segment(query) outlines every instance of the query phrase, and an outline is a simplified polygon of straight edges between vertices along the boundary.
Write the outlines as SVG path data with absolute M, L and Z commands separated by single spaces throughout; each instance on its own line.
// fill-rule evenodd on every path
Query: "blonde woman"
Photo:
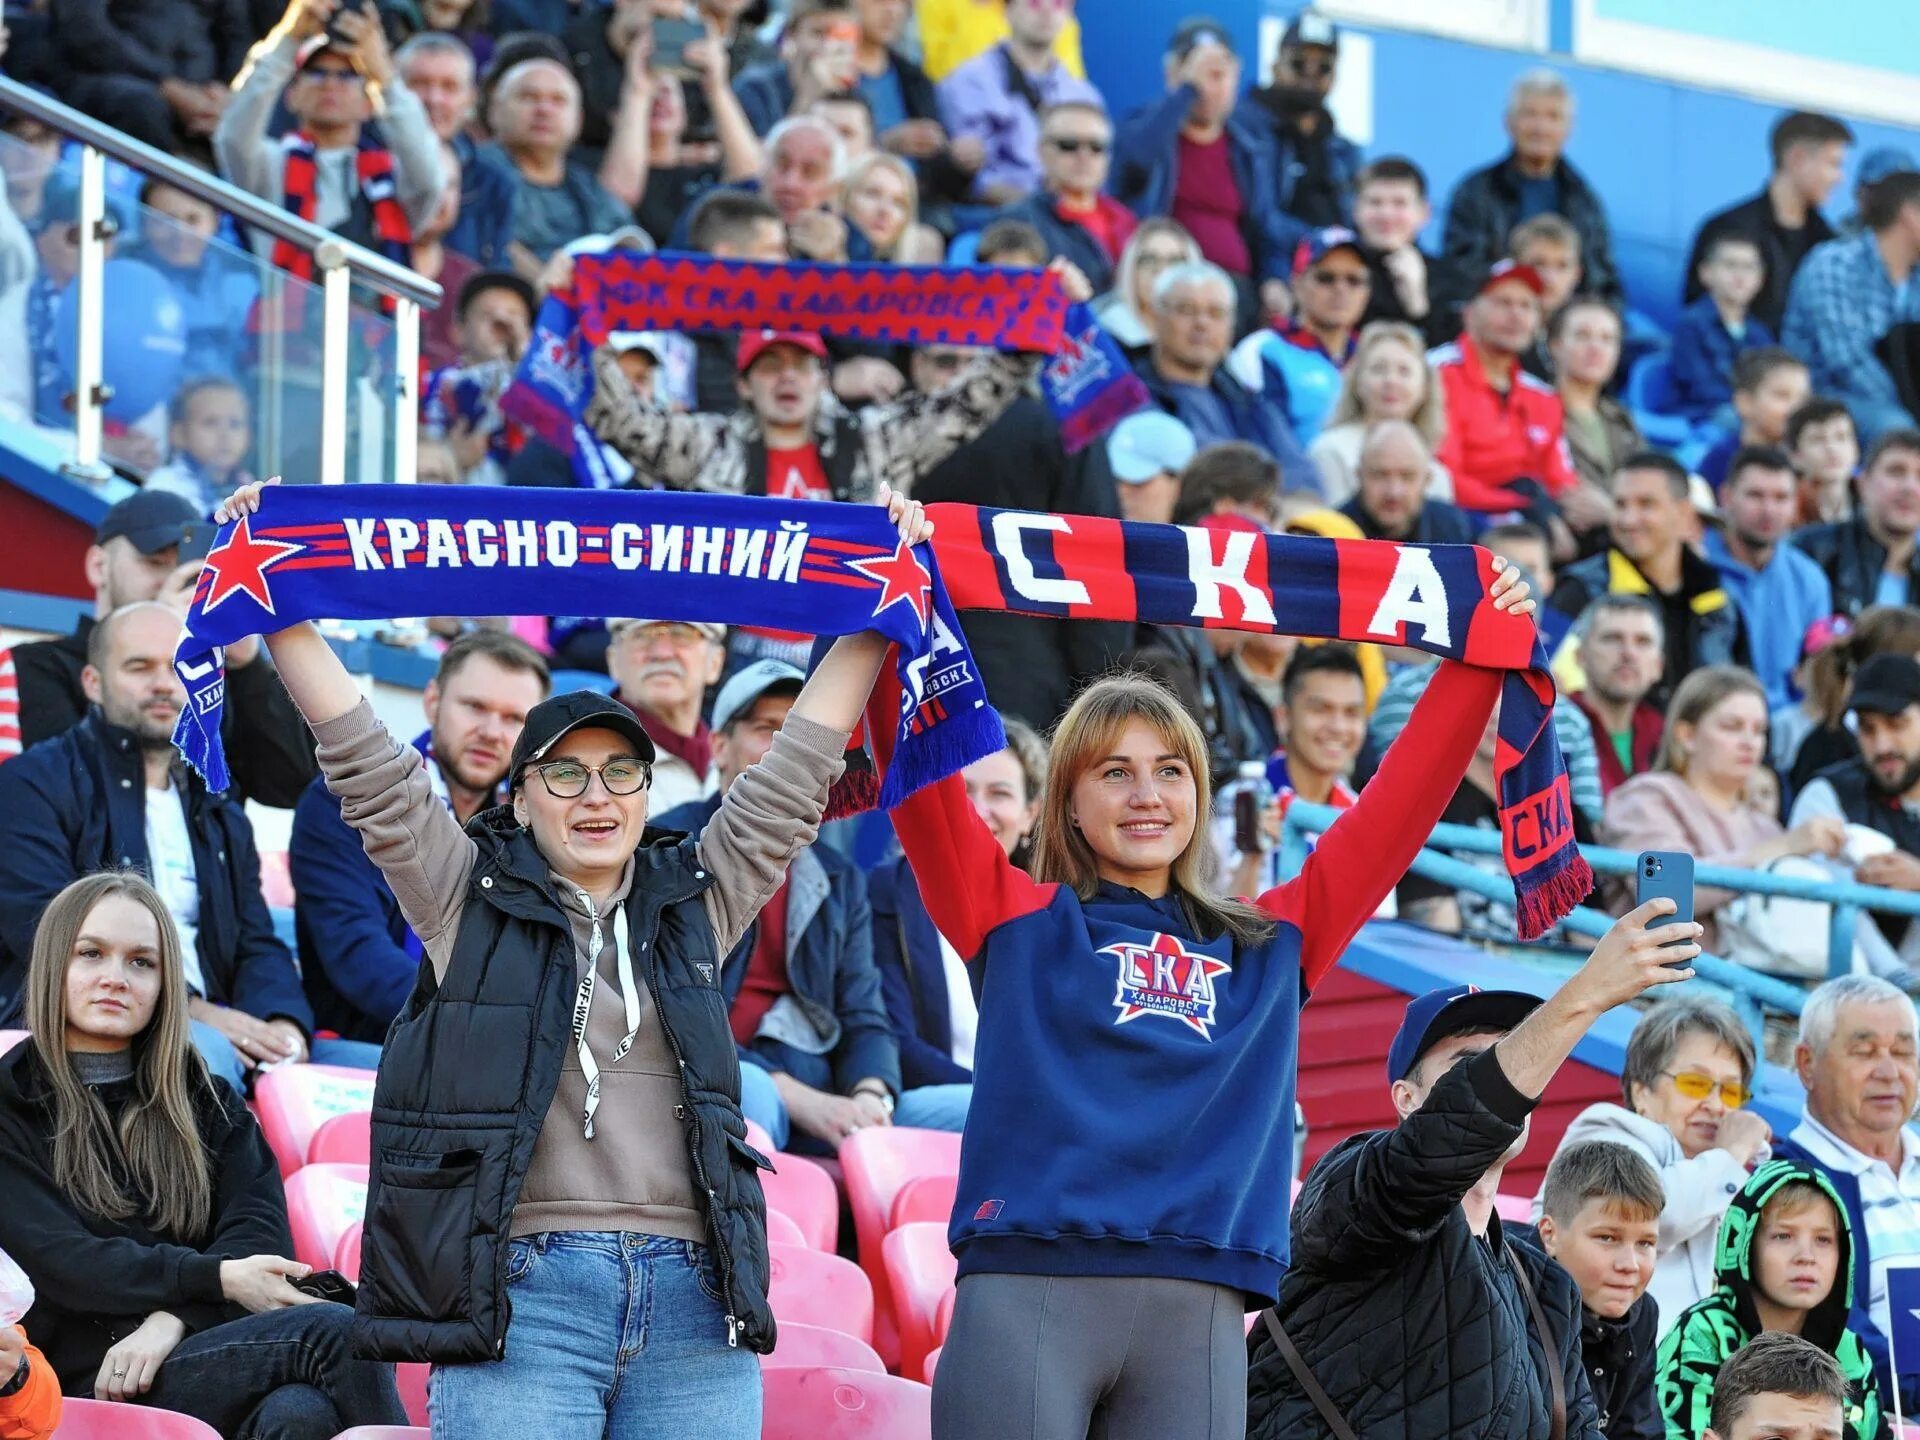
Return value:
M 1174 265 L 1199 261 L 1202 257 L 1197 243 L 1180 224 L 1162 216 L 1143 220 L 1123 250 L 1116 272 L 1113 289 L 1093 301 L 1095 315 L 1102 326 L 1125 350 L 1138 351 L 1151 343 L 1152 333 L 1148 317 L 1153 313 L 1152 290 L 1160 274 Z
M 1436 451 L 1446 428 L 1444 395 L 1426 360 L 1426 349 L 1418 330 L 1402 321 L 1375 321 L 1361 331 L 1354 354 L 1345 371 L 1342 388 L 1323 429 L 1309 448 L 1309 455 L 1321 469 L 1329 506 L 1337 508 L 1357 494 L 1359 457 L 1368 430 L 1383 420 L 1403 420 L 1414 426 L 1430 451 Z M 1451 475 L 1437 459 L 1432 462 L 1426 497 L 1431 500 L 1452 500 Z
M 916 179 L 904 160 L 890 153 L 874 152 L 857 161 L 849 171 L 842 191 L 842 208 L 846 218 L 869 241 L 875 261 L 909 264 L 936 264 L 942 260 L 945 249 L 938 233 L 918 222 L 918 191 Z
M 152 1405 L 194 1416 L 222 1432 L 269 1440 L 326 1440 L 351 1426 L 405 1424 L 390 1366 L 355 1358 L 347 1340 L 353 1311 L 296 1290 L 309 1268 L 289 1258 L 292 1244 L 277 1163 L 238 1093 L 209 1074 L 189 1040 L 186 982 L 177 931 L 158 893 L 135 873 L 103 872 L 72 882 L 48 904 L 35 935 L 25 998 L 31 1038 L 0 1061 L 0 1241 L 35 1283 L 34 1336 L 68 1395 Z
M 979 999 L 972 1098 L 950 1235 L 958 1260 L 958 1300 L 934 1391 L 935 1440 L 1076 1440 L 1237 1440 L 1245 1434 L 1244 1309 L 1275 1294 L 1287 1256 L 1299 1007 L 1402 873 L 1454 791 L 1496 699 L 1499 673 L 1442 665 L 1416 715 L 1427 745 L 1391 749 L 1362 797 L 1320 840 L 1299 877 L 1247 902 L 1212 893 L 1207 741 L 1173 693 L 1140 674 L 1104 678 L 1080 693 L 1054 731 L 1035 830 L 1032 874 L 1020 872 L 955 775 L 895 808 L 895 827 L 934 926 L 975 968 Z M 1526 585 L 1508 568 L 1491 587 L 1496 607 L 1532 613 Z

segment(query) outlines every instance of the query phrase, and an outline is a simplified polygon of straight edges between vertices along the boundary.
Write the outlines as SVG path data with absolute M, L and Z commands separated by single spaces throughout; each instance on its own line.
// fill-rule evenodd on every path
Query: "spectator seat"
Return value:
M 886 1374 L 884 1363 L 871 1346 L 844 1331 L 813 1325 L 782 1321 L 778 1326 L 776 1350 L 760 1357 L 762 1368 L 816 1368 L 827 1366 L 878 1374 Z
M 328 1268 L 348 1228 L 364 1220 L 368 1174 L 367 1166 L 336 1164 L 307 1165 L 285 1180 L 288 1213 L 294 1245 L 294 1258 L 317 1269 Z
M 0 1055 L 4 1055 L 10 1052 L 16 1045 L 26 1042 L 30 1037 L 30 1031 L 15 1029 L 0 1029 Z
M 371 1165 L 371 1113 L 357 1112 L 351 1114 L 337 1115 L 327 1120 L 315 1130 L 307 1148 L 306 1163 L 338 1163 Z
M 289 853 L 285 850 L 271 850 L 261 849 L 259 853 L 261 888 L 263 897 L 271 910 L 292 910 L 297 900 L 290 876 Z
M 334 1440 L 430 1440 L 430 1430 L 423 1426 L 361 1426 L 340 1433 Z
M 254 1107 L 268 1142 L 278 1159 L 283 1179 L 304 1165 L 313 1135 L 326 1121 L 338 1115 L 371 1112 L 374 1080 L 373 1072 L 328 1065 L 296 1064 L 281 1066 L 262 1075 L 255 1086 Z
M 776 1319 L 841 1330 L 870 1345 L 873 1339 L 874 1299 L 871 1284 L 859 1266 L 837 1255 L 789 1245 L 769 1245 L 771 1276 L 769 1299 Z
M 923 1370 L 924 1382 L 930 1387 L 934 1384 L 938 1361 L 943 1347 L 937 1347 L 928 1353 Z
M 572 690 L 589 690 L 602 694 L 612 694 L 617 684 L 608 674 L 590 670 L 563 669 L 552 672 L 552 694 L 562 694 Z
M 973 265 L 978 263 L 978 249 L 983 232 L 978 230 L 969 230 L 956 235 L 948 245 L 946 263 L 950 265 Z
M 837 1251 L 840 1219 L 839 1194 L 834 1182 L 824 1169 L 799 1157 L 781 1153 L 777 1169 L 759 1173 L 769 1209 L 777 1209 L 796 1222 L 811 1247 L 830 1254 Z
M 399 1362 L 394 1365 L 397 1391 L 409 1421 L 416 1426 L 425 1427 L 429 1425 L 428 1397 L 431 1365 L 423 1362 Z
M 846 1178 L 846 1187 L 855 1226 L 857 1254 L 873 1285 L 880 1328 L 878 1350 L 891 1362 L 896 1360 L 894 1321 L 882 1248 L 895 1197 L 907 1182 L 925 1175 L 958 1175 L 961 1135 L 907 1127 L 871 1127 L 856 1132 L 841 1143 L 838 1153 Z
M 764 1371 L 765 1390 L 762 1440 L 922 1440 L 931 1434 L 931 1388 L 910 1380 L 852 1370 L 824 1367 Z
M 332 1256 L 332 1267 L 350 1282 L 358 1284 L 363 1238 L 363 1223 L 353 1223 L 341 1236 Z
M 1624 389 L 1624 398 L 1636 424 L 1649 442 L 1660 447 L 1676 446 L 1686 441 L 1693 429 L 1691 422 L 1675 411 L 1670 357 L 1665 350 L 1642 355 L 1631 364 Z
M 905 1224 L 924 1221 L 937 1221 L 943 1225 L 949 1223 L 955 1204 L 958 1174 L 922 1175 L 906 1182 L 894 1197 L 888 1221 L 889 1231 Z
M 764 1155 L 771 1156 L 780 1153 L 774 1145 L 770 1134 L 754 1120 L 748 1118 L 744 1121 L 746 1129 L 746 1138 L 748 1143 Z
M 53 1440 L 166 1440 L 220 1440 L 219 1433 L 207 1424 L 191 1417 L 148 1406 L 67 1397 L 63 1402 L 61 1422 L 53 1434 Z
M 908 1375 L 920 1374 L 926 1354 L 936 1346 L 935 1324 L 942 1298 L 955 1288 L 957 1262 L 947 1245 L 947 1225 L 943 1222 L 923 1221 L 900 1226 L 885 1237 L 882 1248 L 900 1346 L 900 1373 Z
M 767 1212 L 767 1229 L 769 1243 L 777 1243 L 808 1246 L 808 1239 L 797 1222 L 783 1211 L 770 1207 Z

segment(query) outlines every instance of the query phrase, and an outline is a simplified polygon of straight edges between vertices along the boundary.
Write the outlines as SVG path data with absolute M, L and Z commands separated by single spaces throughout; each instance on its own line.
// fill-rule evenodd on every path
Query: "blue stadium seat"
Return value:
M 1692 424 L 1684 417 L 1674 413 L 1671 368 L 1668 354 L 1663 351 L 1644 355 L 1634 361 L 1627 378 L 1624 397 L 1636 424 L 1649 442 L 1662 447 L 1673 447 L 1686 443 L 1693 430 Z
M 948 246 L 947 263 L 954 265 L 970 265 L 977 262 L 977 253 L 982 231 L 965 231 L 955 236 Z
M 595 671 L 568 669 L 562 669 L 552 672 L 552 694 L 562 694 L 575 690 L 586 689 L 602 694 L 612 694 L 616 683 L 609 675 Z

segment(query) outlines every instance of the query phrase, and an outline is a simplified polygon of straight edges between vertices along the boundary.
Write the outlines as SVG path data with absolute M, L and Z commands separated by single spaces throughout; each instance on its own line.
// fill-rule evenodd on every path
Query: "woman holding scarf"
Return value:
M 652 744 L 626 708 L 590 691 L 555 696 L 530 711 L 509 763 L 510 800 L 460 826 L 432 792 L 419 755 L 387 734 L 319 632 L 304 623 L 265 638 L 285 684 L 316 733 L 322 772 L 426 949 L 416 988 L 389 1034 L 374 1096 L 374 1137 L 356 1338 L 364 1354 L 432 1361 L 431 1428 L 438 1440 L 752 1439 L 760 1434 L 759 1353 L 774 1348 L 760 1155 L 746 1143 L 736 1053 L 719 984 L 719 964 L 783 878 L 789 856 L 814 839 L 829 788 L 884 658 L 887 642 L 870 632 L 838 639 L 807 682 L 767 756 L 738 779 L 698 837 L 646 831 Z M 904 541 L 930 535 L 921 506 L 881 490 Z M 221 522 L 258 509 L 259 486 L 242 489 L 215 516 Z
M 974 1085 L 950 1237 L 958 1259 L 958 1300 L 934 1387 L 935 1440 L 1065 1440 L 1094 1433 L 1112 1440 L 1237 1440 L 1245 1431 L 1244 1311 L 1272 1301 L 1286 1263 L 1299 1009 L 1422 846 L 1465 770 L 1500 692 L 1500 671 L 1444 663 L 1372 782 L 1316 845 L 1299 876 L 1249 902 L 1212 895 L 1204 879 L 1210 829 L 1207 748 L 1201 731 L 1168 690 L 1142 675 L 1107 677 L 1080 693 L 1054 732 L 1029 875 L 1016 868 L 969 802 L 958 774 L 916 793 L 891 813 L 934 925 L 979 970 Z M 1494 607 L 1526 615 L 1535 608 L 1518 570 L 1495 558 Z

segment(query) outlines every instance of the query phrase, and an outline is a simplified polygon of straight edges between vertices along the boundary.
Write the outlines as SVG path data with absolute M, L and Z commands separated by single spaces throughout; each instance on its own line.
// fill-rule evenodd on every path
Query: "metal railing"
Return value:
M 80 235 L 76 272 L 78 330 L 75 361 L 75 471 L 89 479 L 100 478 L 103 407 L 110 396 L 103 377 L 104 264 L 106 246 L 118 227 L 107 206 L 106 161 L 110 158 L 215 206 L 252 229 L 309 252 L 321 280 L 322 306 L 320 481 L 341 484 L 346 478 L 351 341 L 350 291 L 356 282 L 392 303 L 395 332 L 395 413 L 391 434 L 396 479 L 412 480 L 417 442 L 420 309 L 436 309 L 443 299 L 440 286 L 381 255 L 331 233 L 215 176 L 178 160 L 14 80 L 0 76 L 0 109 L 35 120 L 81 146 L 79 175 Z
M 1854 937 L 1862 908 L 1920 917 L 1920 895 L 1846 882 L 1809 880 L 1723 866 L 1698 866 L 1695 873 L 1695 885 L 1830 904 L 1828 975 L 1848 974 L 1853 967 Z M 1499 832 L 1444 823 L 1435 826 L 1429 840 L 1410 866 L 1411 872 L 1458 890 L 1470 891 L 1498 903 L 1514 904 L 1514 886 L 1504 870 L 1493 871 L 1439 852 L 1452 851 L 1497 857 L 1504 855 Z M 1761 1038 L 1761 1017 L 1766 1008 L 1798 1017 L 1807 993 L 1800 985 L 1706 953 L 1692 963 L 1698 978 L 1728 990 L 1757 1041 Z M 1306 856 L 1308 838 L 1322 833 L 1343 813 L 1333 807 L 1296 800 L 1287 809 L 1281 833 L 1280 874 L 1297 876 Z M 1599 846 L 1581 846 L 1581 853 L 1598 876 L 1633 874 L 1637 854 Z M 1612 926 L 1615 917 L 1581 906 L 1560 923 L 1571 932 L 1596 939 Z

